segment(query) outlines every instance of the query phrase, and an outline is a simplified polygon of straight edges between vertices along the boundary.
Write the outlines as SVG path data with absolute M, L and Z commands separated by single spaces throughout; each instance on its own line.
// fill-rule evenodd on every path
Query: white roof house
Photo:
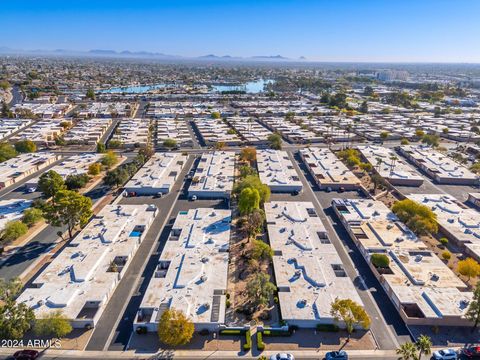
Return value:
M 459 245 L 465 248 L 470 255 L 480 261 L 480 212 L 464 205 L 451 195 L 443 194 L 409 194 L 408 198 L 428 207 L 437 215 L 437 223 L 451 240 L 455 241 Z
M 233 187 L 234 177 L 235 153 L 226 151 L 217 151 L 210 153 L 204 153 L 201 158 L 194 175 L 192 182 L 189 187 L 188 191 L 189 197 L 194 195 L 200 198 L 225 198 L 229 199 Z
M 150 331 L 156 331 L 160 317 L 166 309 L 173 308 L 181 311 L 192 320 L 197 330 L 205 329 L 216 330 L 220 324 L 225 323 L 225 309 L 229 251 L 231 211 L 205 208 L 198 208 L 179 212 L 161 255 L 154 275 L 150 280 L 134 323 L 134 328 L 145 326 Z
M 264 150 L 257 150 L 257 164 L 259 175 L 261 182 L 269 186 L 272 192 L 286 192 L 301 191 L 303 187 L 302 183 L 286 151 L 266 149 Z
M 446 155 L 434 150 L 431 147 L 406 145 L 399 148 L 400 153 L 404 155 L 413 162 L 417 166 L 424 171 L 438 183 L 453 184 L 475 184 L 479 182 L 479 177 L 473 173 L 464 166 L 456 162 Z
M 274 202 L 265 203 L 265 210 L 270 244 L 274 253 L 273 260 L 274 269 L 282 318 L 290 324 L 305 327 L 313 327 L 321 323 L 333 323 L 334 319 L 330 314 L 331 304 L 337 297 L 341 299 L 351 299 L 360 304 L 362 302 L 351 280 L 346 273 L 334 246 L 329 239 L 326 231 L 311 202 Z
M 359 146 L 358 149 L 367 160 L 382 177 L 388 180 L 391 184 L 398 185 L 402 185 L 419 186 L 423 184 L 423 177 L 409 165 L 404 161 L 392 150 L 382 146 L 366 145 L 368 146 Z
M 134 192 L 140 195 L 153 195 L 159 193 L 167 193 L 171 190 L 187 161 L 188 157 L 178 153 L 155 153 L 153 157 L 146 162 L 125 186 L 125 190 L 129 192 Z
M 358 149 L 371 165 L 376 169 L 380 176 L 388 180 L 391 184 L 398 185 L 420 186 L 424 181 L 423 177 L 408 164 L 400 158 L 395 152 L 388 148 L 379 146 L 369 145 L 357 147 Z
M 354 189 L 360 187 L 361 182 L 343 163 L 332 151 L 326 148 L 306 148 L 299 151 L 301 156 L 309 171 L 320 188 L 329 188 L 336 189 L 343 186 L 346 189 Z
M 65 180 L 69 175 L 79 175 L 88 173 L 88 169 L 91 164 L 95 163 L 100 161 L 103 155 L 95 153 L 84 153 L 82 154 L 74 155 L 63 160 L 63 161 L 49 169 L 56 172 Z M 28 184 L 38 183 L 39 177 L 35 178 L 30 180 L 29 179 Z
M 58 154 L 43 152 L 39 152 L 37 153 L 27 153 L 21 154 L 0 164 L 0 188 L 8 187 L 25 178 L 37 172 L 58 160 L 62 157 Z
M 41 318 L 59 309 L 71 322 L 73 327 L 82 328 L 95 325 L 101 316 L 111 296 L 134 256 L 139 245 L 144 238 L 156 214 L 156 208 L 148 205 L 107 205 L 98 215 L 94 216 L 87 226 L 65 247 L 17 299 L 17 303 L 24 303 L 33 309 L 37 318 Z
M 467 291 L 467 286 L 449 267 L 405 226 L 382 202 L 369 199 L 333 199 L 332 204 L 334 209 L 341 221 L 367 261 L 404 321 L 408 324 L 423 325 L 453 325 L 466 326 L 470 324 L 464 317 L 468 304 L 472 297 L 472 293 Z M 384 254 L 390 259 L 389 267 L 382 269 L 376 269 L 370 261 L 371 256 L 376 253 Z

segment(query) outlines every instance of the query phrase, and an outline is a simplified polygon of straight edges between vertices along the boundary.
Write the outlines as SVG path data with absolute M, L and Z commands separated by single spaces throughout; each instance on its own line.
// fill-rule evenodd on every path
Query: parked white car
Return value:
M 294 360 L 294 356 L 292 354 L 284 353 L 276 353 L 278 354 L 271 355 L 270 360 Z
M 456 360 L 458 357 L 457 353 L 455 350 L 450 348 L 451 349 L 443 349 L 433 352 L 433 358 L 437 360 Z

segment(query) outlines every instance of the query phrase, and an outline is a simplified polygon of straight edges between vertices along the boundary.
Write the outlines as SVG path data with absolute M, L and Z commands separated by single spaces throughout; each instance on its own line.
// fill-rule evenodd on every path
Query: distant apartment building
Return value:
M 379 146 L 369 145 L 365 146 L 359 146 L 358 149 L 361 153 L 373 167 L 377 172 L 381 176 L 392 184 L 394 185 L 417 186 L 421 186 L 424 180 L 422 176 L 408 164 L 398 156 L 395 152 L 388 148 Z
M 456 162 L 445 154 L 436 151 L 428 147 L 407 145 L 399 147 L 399 152 L 406 157 L 438 183 L 447 184 L 473 185 L 479 182 L 479 177 L 473 173 L 464 166 Z
M 335 190 L 342 188 L 348 190 L 360 188 L 361 182 L 358 177 L 355 176 L 332 151 L 326 148 L 306 148 L 299 151 L 301 157 L 318 186 L 322 189 L 330 188 Z

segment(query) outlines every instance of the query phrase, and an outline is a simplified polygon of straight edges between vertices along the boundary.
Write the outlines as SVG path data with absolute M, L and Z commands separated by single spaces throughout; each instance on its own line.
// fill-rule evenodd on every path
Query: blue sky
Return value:
M 474 0 L 258 0 L 164 0 L 118 0 L 8 1 L 4 0 L 0 8 L 2 23 L 0 30 L 0 46 L 21 49 L 64 49 L 77 50 L 104 49 L 140 51 L 153 51 L 186 56 L 197 56 L 209 54 L 240 56 L 265 55 L 281 55 L 293 58 L 304 56 L 310 60 L 329 61 L 480 62 L 480 1 Z

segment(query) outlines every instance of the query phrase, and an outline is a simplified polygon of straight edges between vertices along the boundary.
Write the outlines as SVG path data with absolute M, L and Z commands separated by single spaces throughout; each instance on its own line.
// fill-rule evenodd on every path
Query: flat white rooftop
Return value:
M 444 194 L 411 194 L 407 197 L 431 208 L 436 215 L 438 224 L 443 228 L 458 242 L 464 244 L 466 248 L 470 250 L 479 260 L 480 258 L 480 212 L 474 209 L 467 207 L 450 195 Z
M 361 182 L 343 163 L 332 151 L 327 148 L 306 148 L 300 150 L 300 154 L 309 169 L 310 172 L 320 186 L 321 187 L 335 187 L 344 186 L 352 188 L 360 186 Z
M 63 160 L 63 161 L 49 169 L 57 172 L 64 180 L 70 175 L 77 175 L 84 174 L 88 173 L 88 169 L 91 164 L 95 163 L 100 161 L 103 155 L 94 153 L 83 153 L 85 154 L 74 155 L 70 157 Z M 29 184 L 38 182 L 39 177 L 28 181 Z
M 181 172 L 187 161 L 188 157 L 178 153 L 156 153 L 147 162 L 133 177 L 125 186 L 125 190 L 136 192 L 139 194 L 155 194 L 159 192 L 168 193 L 176 182 L 178 176 Z
M 265 209 L 270 243 L 274 254 L 273 258 L 275 277 L 277 284 L 279 301 L 283 319 L 296 324 L 306 326 L 314 326 L 319 323 L 333 323 L 333 319 L 330 313 L 331 304 L 337 297 L 341 299 L 351 299 L 362 305 L 362 302 L 351 280 L 346 273 L 334 246 L 329 240 L 324 226 L 311 202 L 274 202 L 265 203 Z
M 362 154 L 381 176 L 393 184 L 419 186 L 422 184 L 424 180 L 422 176 L 398 156 L 395 152 L 390 149 L 383 147 L 371 145 L 366 146 L 361 146 L 357 148 Z
M 235 159 L 235 153 L 226 151 L 217 151 L 210 153 L 204 153 L 201 158 L 189 188 L 189 196 L 195 195 L 199 197 L 216 198 L 218 197 L 229 198 L 233 187 Z
M 446 155 L 434 150 L 429 147 L 408 145 L 400 147 L 400 152 L 412 161 L 419 167 L 425 171 L 438 182 L 445 183 L 473 183 L 478 182 L 478 176 L 473 173 L 464 166 L 456 162 Z
M 413 318 L 442 323 L 445 317 L 451 317 L 460 322 L 464 321 L 463 316 L 472 296 L 472 292 L 465 292 L 467 286 L 420 240 L 381 202 L 368 199 L 335 199 L 332 204 L 340 219 L 368 262 L 374 253 L 381 253 L 386 255 L 390 261 L 389 267 L 379 272 L 382 285 L 398 310 L 407 317 L 407 321 Z
M 40 170 L 59 159 L 60 159 L 60 155 L 46 152 L 40 152 L 36 153 L 29 153 L 21 154 L 0 164 L 0 187 L 7 187 L 24 178 Z
M 17 302 L 24 303 L 33 309 L 37 317 L 43 317 L 56 310 L 60 310 L 72 321 L 74 326 L 81 325 L 85 322 L 92 324 L 99 318 L 110 297 L 129 264 L 146 233 L 156 214 L 156 208 L 152 208 L 147 205 L 107 205 L 98 215 L 93 217 L 87 226 L 72 240 L 34 281 L 31 288 L 27 288 L 18 298 Z M 111 268 L 114 263 L 116 267 L 116 272 Z
M 260 179 L 262 183 L 268 185 L 273 192 L 284 192 L 301 191 L 303 187 L 302 183 L 286 151 L 266 149 L 264 150 L 257 150 L 257 165 Z
M 179 212 L 173 225 L 169 238 L 165 245 L 154 275 L 151 279 L 147 288 L 134 325 L 147 325 L 153 332 L 164 310 L 174 308 L 183 312 L 197 325 L 217 325 L 225 322 L 225 295 L 227 283 L 231 214 L 231 210 L 221 210 L 205 208 L 199 208 Z

